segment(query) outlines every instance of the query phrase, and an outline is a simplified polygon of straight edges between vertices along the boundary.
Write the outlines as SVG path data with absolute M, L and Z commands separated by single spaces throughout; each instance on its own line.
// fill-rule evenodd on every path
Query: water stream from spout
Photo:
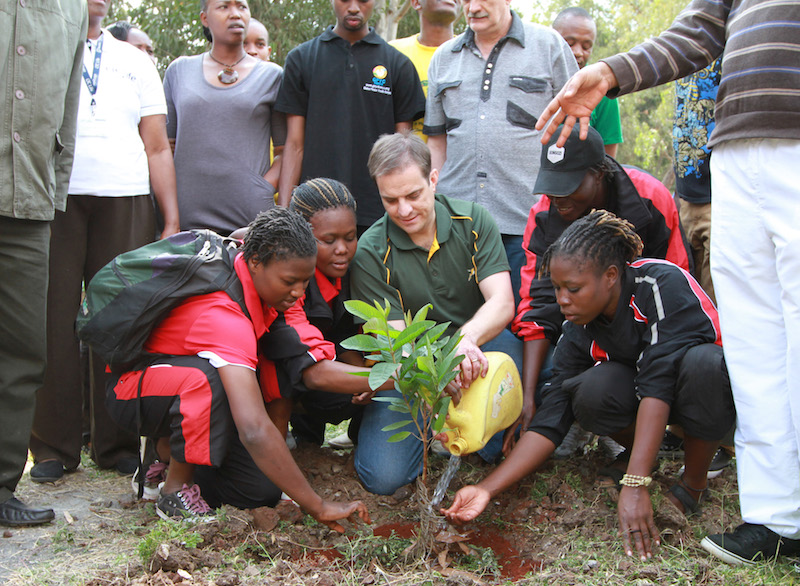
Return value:
M 447 465 L 434 490 L 431 501 L 431 508 L 435 511 L 441 503 L 448 488 L 453 478 L 461 465 L 461 457 L 456 455 L 451 454 Z

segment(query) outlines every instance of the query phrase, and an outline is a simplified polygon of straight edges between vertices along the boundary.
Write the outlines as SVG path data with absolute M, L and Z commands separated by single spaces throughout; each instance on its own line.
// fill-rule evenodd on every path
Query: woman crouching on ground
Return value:
M 490 499 L 541 466 L 558 446 L 575 418 L 586 429 L 600 435 L 608 435 L 627 448 L 631 459 L 617 464 L 624 469 L 618 505 L 620 532 L 627 555 L 633 555 L 634 547 L 643 560 L 652 556 L 653 545 L 661 542 L 654 520 L 648 486 L 667 423 L 681 424 L 685 431 L 685 472 L 670 489 L 668 497 L 687 517 L 696 511 L 707 487 L 706 471 L 722 438 L 734 422 L 735 412 L 720 340 L 717 312 L 712 302 L 688 273 L 666 260 L 638 259 L 643 244 L 630 223 L 605 210 L 594 211 L 572 224 L 544 254 L 543 271 L 549 272 L 566 323 L 554 356 L 554 377 L 545 388 L 531 424 L 506 460 L 482 482 L 459 490 L 450 509 L 441 511 L 453 522 L 474 520 L 486 507 Z
M 315 274 L 306 290 L 303 308 L 310 323 L 319 329 L 325 338 L 336 345 L 336 361 L 362 367 L 366 364 L 361 353 L 343 349 L 340 344 L 343 340 L 359 332 L 351 314 L 344 308 L 344 302 L 350 298 L 349 268 L 357 247 L 356 201 L 345 185 L 334 179 L 319 178 L 306 181 L 293 190 L 289 208 L 301 214 L 311 226 L 317 243 L 317 258 Z M 292 432 L 296 439 L 322 445 L 326 423 L 338 424 L 352 418 L 349 436 L 338 438 L 340 443 L 356 439 L 364 404 L 371 400 L 372 392 L 349 396 L 324 390 L 301 393 L 300 400 L 306 412 L 291 416 Z
M 251 487 L 274 505 L 282 490 L 315 519 L 335 529 L 342 529 L 337 521 L 357 513 L 366 521 L 369 517 L 362 502 L 338 503 L 323 500 L 314 492 L 292 458 L 284 439 L 266 412 L 264 395 L 256 375 L 259 338 L 275 325 L 277 318 L 294 307 L 313 274 L 316 260 L 316 244 L 309 226 L 300 215 L 280 207 L 260 214 L 249 226 L 241 253 L 236 256 L 233 267 L 243 288 L 247 313 L 223 291 L 189 298 L 173 309 L 152 332 L 144 348 L 156 358 L 148 368 L 125 373 L 109 386 L 108 405 L 111 416 L 121 425 L 157 439 L 160 461 L 170 460 L 155 508 L 163 518 L 203 518 L 212 514 L 206 501 L 210 492 L 217 500 L 239 506 Z M 214 482 L 203 482 L 199 477 L 202 470 L 214 472 Z

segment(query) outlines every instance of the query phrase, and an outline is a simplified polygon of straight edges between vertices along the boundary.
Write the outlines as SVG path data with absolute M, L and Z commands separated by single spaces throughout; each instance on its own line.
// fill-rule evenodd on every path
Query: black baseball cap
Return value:
M 556 144 L 564 125 L 559 126 L 541 152 L 540 168 L 534 188 L 534 194 L 544 194 L 557 197 L 567 196 L 576 191 L 583 179 L 587 170 L 603 161 L 605 156 L 604 143 L 599 133 L 592 127 L 588 127 L 588 136 L 584 141 L 579 138 L 579 125 L 576 123 L 563 147 L 557 147 Z

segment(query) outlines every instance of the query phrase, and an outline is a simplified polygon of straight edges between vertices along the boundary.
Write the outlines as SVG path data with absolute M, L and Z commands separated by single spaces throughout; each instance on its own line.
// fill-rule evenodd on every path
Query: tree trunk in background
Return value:
M 410 8 L 410 0 L 376 0 L 373 15 L 378 18 L 375 21 L 375 30 L 384 40 L 389 41 L 396 39 L 399 21 L 403 18 Z

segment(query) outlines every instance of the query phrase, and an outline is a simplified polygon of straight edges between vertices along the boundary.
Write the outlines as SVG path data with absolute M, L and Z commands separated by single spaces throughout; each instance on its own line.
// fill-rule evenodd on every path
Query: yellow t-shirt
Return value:
M 406 38 L 392 40 L 389 44 L 408 57 L 414 65 L 421 81 L 423 91 L 427 98 L 428 82 L 428 68 L 433 55 L 438 47 L 425 46 L 419 43 L 417 34 Z M 427 142 L 427 136 L 423 134 L 423 119 L 419 119 L 414 122 L 413 127 L 413 131 L 424 140 Z

